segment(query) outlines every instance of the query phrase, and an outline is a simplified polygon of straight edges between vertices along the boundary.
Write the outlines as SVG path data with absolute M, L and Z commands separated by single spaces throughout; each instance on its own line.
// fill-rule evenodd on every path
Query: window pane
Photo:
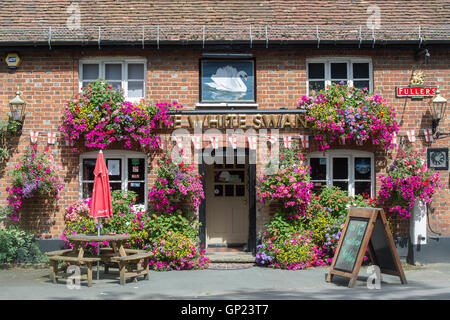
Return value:
M 225 185 L 225 196 L 234 196 L 234 185 Z
M 129 158 L 128 161 L 128 179 L 131 180 L 145 180 L 145 159 L 141 158 Z
M 85 199 L 90 198 L 92 197 L 93 187 L 94 183 L 83 183 L 82 186 L 82 198 Z
M 334 79 L 347 79 L 347 63 L 331 63 L 331 78 Z
M 370 83 L 369 81 L 358 81 L 358 80 L 353 82 L 353 86 L 356 88 L 363 89 L 369 89 Z
M 362 195 L 366 195 L 370 196 L 371 194 L 371 182 L 355 182 L 355 195 L 359 194 Z
M 122 184 L 118 182 L 111 183 L 110 181 L 110 188 L 111 192 L 118 190 L 121 190 L 122 189 L 121 185 L 122 187 Z
M 106 163 L 108 169 L 108 173 L 110 181 L 112 180 L 121 181 L 122 179 L 122 166 L 121 159 L 108 159 L 107 158 Z
M 144 82 L 142 81 L 129 81 L 128 84 L 128 90 L 127 97 L 132 98 L 139 98 L 144 96 Z
M 309 79 L 324 79 L 325 77 L 325 75 L 324 68 L 325 70 L 324 63 L 309 63 L 308 66 L 308 75 Z
M 129 80 L 133 79 L 138 80 L 143 80 L 144 78 L 144 64 L 128 64 L 128 78 Z
M 319 194 L 322 188 L 322 186 L 326 186 L 326 182 L 313 182 L 313 190 L 311 190 L 315 193 Z
M 342 82 L 343 84 L 347 84 L 347 81 L 338 80 L 336 81 L 332 81 L 332 83 L 339 84 Z
M 333 179 L 348 179 L 348 158 L 333 158 Z
M 310 159 L 311 173 L 311 179 L 314 180 L 326 180 L 326 158 L 312 158 Z
M 122 65 L 120 64 L 105 64 L 105 79 L 109 82 L 108 80 L 122 80 Z
M 108 84 L 109 82 L 112 86 L 114 90 L 115 89 L 119 91 L 120 91 L 120 90 L 122 87 L 122 83 L 120 82 L 112 82 L 108 81 Z
M 145 204 L 145 183 L 141 182 L 130 182 L 128 185 L 128 189 L 129 191 L 133 191 L 137 193 L 136 202 L 135 204 Z
M 245 186 L 243 185 L 236 185 L 236 196 L 245 196 Z
M 82 180 L 94 180 L 94 172 L 96 161 L 96 159 L 83 159 L 82 178 Z
M 309 81 L 309 88 L 310 92 L 312 90 L 318 91 L 321 90 L 325 88 L 325 81 Z
M 217 196 L 223 196 L 223 185 L 215 185 L 214 188 L 214 195 Z
M 369 78 L 369 63 L 353 63 L 353 78 L 356 79 L 361 79 L 361 78 L 365 79 Z
M 355 173 L 355 179 L 360 180 L 370 180 L 371 178 L 371 158 L 355 158 L 355 169 L 354 167 Z
M 83 81 L 82 84 L 82 89 L 88 88 L 88 84 L 94 81 Z
M 334 186 L 338 187 L 344 191 L 348 191 L 348 182 L 340 181 L 335 181 L 333 182 L 333 186 Z
M 88 80 L 95 80 L 99 78 L 99 64 L 83 64 L 82 69 L 82 74 L 83 80 L 87 79 Z

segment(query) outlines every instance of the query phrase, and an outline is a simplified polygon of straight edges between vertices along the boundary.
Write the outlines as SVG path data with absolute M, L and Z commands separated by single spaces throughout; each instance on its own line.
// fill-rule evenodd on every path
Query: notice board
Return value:
M 355 283 L 367 249 L 371 260 L 373 264 L 377 265 L 382 273 L 399 276 L 402 284 L 406 284 L 406 280 L 394 242 L 383 210 L 379 208 L 367 208 L 351 207 L 336 251 L 333 260 L 330 270 L 327 277 L 328 282 L 332 281 L 333 275 L 337 275 L 350 278 L 349 287 L 353 287 Z

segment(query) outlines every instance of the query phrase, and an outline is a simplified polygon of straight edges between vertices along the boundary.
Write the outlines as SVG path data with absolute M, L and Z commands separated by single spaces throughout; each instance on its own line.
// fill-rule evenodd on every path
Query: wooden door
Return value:
M 233 159 L 228 159 L 228 163 L 220 164 L 206 165 L 205 171 L 206 177 L 206 244 L 216 246 L 229 246 L 247 244 L 248 240 L 249 220 L 248 185 L 248 159 L 242 160 L 243 163 L 237 163 L 237 157 Z

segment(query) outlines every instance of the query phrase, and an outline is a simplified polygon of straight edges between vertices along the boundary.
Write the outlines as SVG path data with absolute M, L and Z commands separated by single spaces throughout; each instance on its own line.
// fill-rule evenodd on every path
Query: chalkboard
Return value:
M 372 246 L 374 255 L 373 259 L 373 263 L 379 266 L 381 270 L 396 272 L 396 266 L 393 259 L 389 244 L 388 237 L 385 231 L 381 217 L 379 216 L 376 220 L 370 240 L 370 245 Z
M 353 272 L 354 266 L 358 256 L 363 239 L 365 235 L 369 219 L 354 218 L 350 218 L 347 229 L 342 242 L 339 253 L 336 259 L 336 262 L 334 267 L 335 269 L 345 271 L 351 273 Z
M 333 275 L 336 275 L 350 278 L 349 287 L 353 287 L 355 283 L 367 249 L 368 250 L 371 262 L 379 267 L 381 272 L 393 275 L 399 276 L 402 284 L 406 284 L 406 279 L 403 272 L 398 254 L 389 228 L 383 210 L 378 208 L 365 208 L 351 207 L 329 272 L 327 276 L 327 281 L 331 283 Z

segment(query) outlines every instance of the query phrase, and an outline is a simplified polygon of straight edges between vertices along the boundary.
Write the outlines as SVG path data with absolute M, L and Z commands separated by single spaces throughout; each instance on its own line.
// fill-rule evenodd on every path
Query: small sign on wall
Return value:
M 437 86 L 419 86 L 413 87 L 407 86 L 409 87 L 397 87 L 396 90 L 396 96 L 399 97 L 409 97 L 420 98 L 429 96 L 433 96 L 435 95 L 437 90 Z
M 436 170 L 448 170 L 449 166 L 448 152 L 448 148 L 428 148 L 427 151 L 427 160 L 428 168 Z

